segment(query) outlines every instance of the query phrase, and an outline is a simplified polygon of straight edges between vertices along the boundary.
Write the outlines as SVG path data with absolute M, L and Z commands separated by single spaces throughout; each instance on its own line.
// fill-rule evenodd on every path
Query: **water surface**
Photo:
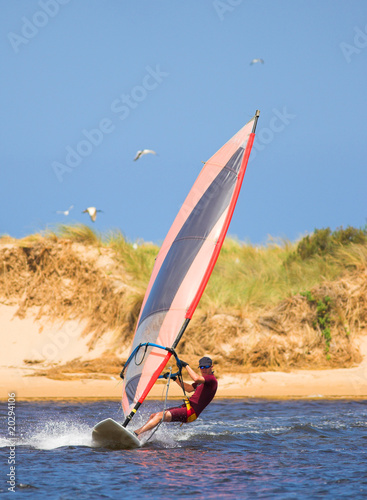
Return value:
M 10 440 L 7 431 L 6 403 L 2 403 L 0 443 L 1 463 L 0 494 L 11 498 L 60 499 L 128 499 L 138 498 L 167 499 L 192 497 L 210 499 L 282 499 L 341 498 L 367 499 L 367 401 L 333 400 L 285 400 L 275 401 L 246 399 L 242 400 L 214 400 L 198 420 L 190 424 L 163 424 L 142 449 L 126 451 L 95 447 L 91 439 L 93 425 L 104 418 L 111 417 L 121 422 L 123 418 L 117 401 L 77 402 L 21 402 L 16 405 L 16 438 Z M 147 401 L 129 426 L 133 429 L 139 427 L 152 411 L 162 409 L 162 402 Z M 10 446 L 15 446 L 16 464 L 15 493 L 8 492 L 6 483 L 9 467 Z

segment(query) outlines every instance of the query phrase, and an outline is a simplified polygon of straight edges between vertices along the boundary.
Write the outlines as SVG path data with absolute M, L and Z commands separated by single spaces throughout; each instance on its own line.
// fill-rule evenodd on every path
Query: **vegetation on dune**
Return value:
M 322 255 L 320 256 L 336 253 L 340 247 L 347 246 L 353 243 L 365 245 L 367 242 L 367 229 L 363 228 L 359 229 L 348 226 L 346 229 L 340 228 L 336 229 L 333 233 L 329 228 L 319 229 L 315 229 L 314 233 L 303 238 L 297 245 L 296 253 L 289 256 L 289 260 L 298 259 L 305 260 L 316 255 Z
M 121 371 L 121 359 L 114 355 L 107 352 L 103 357 L 91 360 L 83 360 L 77 358 L 61 366 L 54 366 L 50 368 L 37 369 L 32 376 L 46 376 L 51 379 L 60 380 L 91 379 L 95 378 L 108 380 L 114 377 L 117 381 L 120 380 L 119 375 Z M 35 364 L 31 361 L 25 360 L 25 364 Z
M 2 266 L 0 272 L 0 295 L 10 303 L 18 303 L 17 315 L 23 317 L 30 307 L 38 307 L 38 318 L 46 316 L 53 320 L 58 319 L 64 320 L 75 319 L 85 320 L 85 333 L 94 333 L 90 343 L 91 348 L 99 337 L 109 330 L 116 331 L 121 341 L 129 337 L 136 321 L 144 294 L 144 289 L 135 287 L 134 276 L 129 274 L 127 270 L 116 261 L 115 252 L 98 237 L 93 237 L 92 229 L 82 226 L 72 226 L 68 228 L 61 226 L 60 234 L 49 232 L 32 239 L 28 238 L 0 247 Z
M 310 239 L 314 242 L 313 236 L 306 236 L 297 245 L 286 241 L 280 242 L 270 240 L 267 246 L 259 247 L 244 244 L 232 239 L 227 239 L 224 245 L 202 301 L 208 309 L 212 305 L 241 308 L 246 307 L 265 308 L 276 304 L 280 301 L 293 296 L 305 290 L 309 290 L 324 281 L 329 281 L 337 279 L 348 269 L 364 269 L 366 264 L 367 235 L 365 241 L 354 242 L 342 236 L 343 229 L 339 229 L 337 233 L 339 238 L 336 244 L 336 238 L 330 246 L 333 250 L 328 253 L 317 251 L 318 243 L 312 245 L 313 252 L 301 258 L 297 257 Z M 314 230 L 316 235 L 325 230 Z M 349 235 L 351 227 L 345 230 Z
M 64 225 L 60 224 L 56 233 L 50 232 L 46 234 L 48 238 L 57 240 L 58 238 L 62 239 L 66 239 L 83 244 L 88 245 L 94 245 L 98 246 L 102 245 L 102 241 L 101 236 L 96 233 L 93 229 L 86 225 L 79 224 L 71 225 Z
M 110 233 L 107 242 L 108 246 L 114 250 L 118 261 L 134 279 L 135 286 L 143 288 L 144 292 L 148 283 L 153 267 L 155 259 L 159 251 L 159 247 L 151 243 L 144 243 L 140 245 L 136 243 L 132 244 L 127 241 L 121 232 Z
M 354 339 L 367 326 L 367 235 L 365 229 L 340 228 L 332 233 L 329 229 L 318 230 L 295 243 L 270 240 L 267 246 L 257 247 L 242 243 L 232 238 L 227 238 L 200 304 L 178 349 L 180 355 L 194 361 L 205 352 L 212 353 L 220 369 L 252 370 L 351 366 L 361 360 Z M 0 296 L 3 302 L 18 304 L 18 315 L 25 315 L 29 307 L 38 306 L 38 317 L 46 316 L 52 319 L 85 319 L 85 333 L 93 333 L 91 345 L 107 331 L 115 331 L 115 348 L 130 344 L 144 295 L 159 248 L 154 244 L 128 242 L 120 231 L 99 236 L 87 226 L 59 226 L 57 231 L 34 235 L 18 241 L 8 237 L 0 238 L 1 267 L 0 272 Z M 73 369 L 74 364 L 66 367 L 66 373 Z

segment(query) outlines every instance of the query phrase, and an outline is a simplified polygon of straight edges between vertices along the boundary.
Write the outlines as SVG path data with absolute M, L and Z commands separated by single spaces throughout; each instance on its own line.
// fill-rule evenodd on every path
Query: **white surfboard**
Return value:
M 120 424 L 112 419 L 108 418 L 100 422 L 93 427 L 92 437 L 93 441 L 102 446 L 121 449 L 133 449 L 141 447 L 141 443 L 136 435 L 128 430 Z

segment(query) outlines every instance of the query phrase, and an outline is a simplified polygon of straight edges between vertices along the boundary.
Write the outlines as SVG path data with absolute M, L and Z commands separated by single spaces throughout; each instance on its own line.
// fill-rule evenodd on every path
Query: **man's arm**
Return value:
M 205 381 L 204 377 L 198 374 L 197 374 L 187 363 L 185 367 L 189 375 L 196 384 L 201 384 L 205 383 Z M 184 388 L 185 392 L 192 393 L 195 389 L 193 386 L 193 384 L 189 384 L 185 382 L 181 383 L 179 378 L 177 378 L 176 381 L 179 386 Z
M 185 367 L 189 375 L 195 383 L 200 384 L 206 383 L 205 382 L 205 380 L 203 376 L 198 374 L 187 364 Z
M 178 379 L 177 377 L 176 382 L 182 389 L 182 385 L 185 391 L 185 392 L 191 393 L 195 390 L 192 384 L 187 384 L 189 383 L 183 382 L 181 385 L 181 382 L 179 378 Z
M 196 384 L 201 384 L 205 383 L 205 378 L 201 375 L 197 374 L 189 365 L 181 360 L 182 366 L 185 367 L 189 375 Z M 181 382 L 179 378 L 177 376 L 176 381 L 179 386 L 184 388 L 185 392 L 192 392 L 196 389 L 193 386 L 193 384 L 189 384 L 185 382 Z

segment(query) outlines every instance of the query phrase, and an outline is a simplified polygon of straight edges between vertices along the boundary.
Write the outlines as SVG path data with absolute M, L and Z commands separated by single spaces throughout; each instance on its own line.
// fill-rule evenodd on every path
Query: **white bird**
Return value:
M 257 58 L 253 59 L 250 63 L 250 65 L 258 63 L 260 63 L 264 64 L 264 60 L 260 58 Z
M 82 212 L 83 213 L 88 213 L 92 221 L 95 222 L 97 214 L 97 212 L 102 212 L 102 210 L 97 210 L 96 207 L 89 207 Z
M 152 154 L 156 155 L 158 154 L 154 151 L 149 149 L 145 149 L 137 151 L 136 155 L 134 159 L 134 161 L 138 160 L 142 155 L 148 154 Z
M 66 215 L 64 216 L 68 216 L 70 212 L 74 207 L 73 205 L 71 206 L 66 210 L 64 211 L 56 211 L 56 213 Z

